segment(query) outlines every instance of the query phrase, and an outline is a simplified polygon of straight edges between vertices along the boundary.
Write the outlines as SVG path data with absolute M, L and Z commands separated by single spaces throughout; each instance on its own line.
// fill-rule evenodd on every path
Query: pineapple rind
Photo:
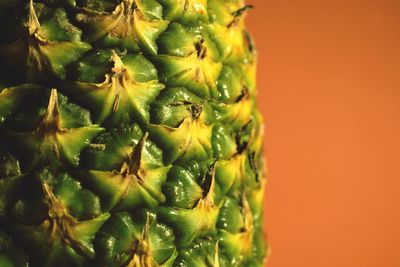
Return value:
M 256 54 L 252 41 L 244 26 L 244 17 L 249 7 L 241 0 L 53 0 L 20 1 L 2 0 L 0 4 L 0 62 L 0 221 L 0 266 L 54 267 L 168 266 L 263 266 L 268 248 L 262 231 L 262 205 L 266 175 L 262 152 L 263 122 L 257 109 L 255 76 Z

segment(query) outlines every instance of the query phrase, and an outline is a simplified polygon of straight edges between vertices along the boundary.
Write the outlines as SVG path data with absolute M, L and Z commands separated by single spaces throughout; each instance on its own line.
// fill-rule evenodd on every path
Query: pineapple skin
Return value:
M 251 38 L 244 28 L 244 17 L 250 7 L 240 0 L 40 0 L 35 1 L 1 0 L 0 5 L 0 170 L 0 266 L 5 267 L 86 267 L 263 266 L 268 248 L 263 235 L 262 211 L 266 172 L 262 154 L 263 122 L 256 106 L 256 52 Z

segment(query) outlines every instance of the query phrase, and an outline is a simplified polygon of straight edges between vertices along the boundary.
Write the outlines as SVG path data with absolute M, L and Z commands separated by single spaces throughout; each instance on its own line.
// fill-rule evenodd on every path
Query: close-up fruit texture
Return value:
M 239 0 L 0 0 L 0 267 L 56 267 L 223 266 L 263 266 L 268 248 L 264 240 L 262 216 L 263 198 L 266 175 L 262 152 L 263 140 L 263 123 L 256 106 L 256 52 L 251 38 L 244 27 L 244 17 L 252 7 Z

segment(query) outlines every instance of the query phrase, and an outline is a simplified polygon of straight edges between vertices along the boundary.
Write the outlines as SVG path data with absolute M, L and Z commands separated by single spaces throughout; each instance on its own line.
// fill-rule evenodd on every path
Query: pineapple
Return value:
M 263 123 L 255 104 L 255 51 L 251 38 L 245 30 L 243 19 L 249 7 L 240 0 L 34 0 L 0 0 L 0 61 L 0 266 L 5 267 L 81 267 L 262 266 L 267 248 L 262 235 L 262 205 L 265 171 L 262 156 Z

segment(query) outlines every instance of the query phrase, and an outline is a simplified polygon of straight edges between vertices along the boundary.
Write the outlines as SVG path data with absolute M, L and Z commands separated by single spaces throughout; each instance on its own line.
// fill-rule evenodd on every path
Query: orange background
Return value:
M 400 0 L 248 0 L 257 7 L 248 13 L 247 24 L 255 39 L 259 52 L 259 68 L 258 72 L 259 104 L 265 116 L 267 128 L 265 149 L 269 167 L 269 182 L 266 197 L 266 228 L 272 248 L 268 267 L 400 267 Z

